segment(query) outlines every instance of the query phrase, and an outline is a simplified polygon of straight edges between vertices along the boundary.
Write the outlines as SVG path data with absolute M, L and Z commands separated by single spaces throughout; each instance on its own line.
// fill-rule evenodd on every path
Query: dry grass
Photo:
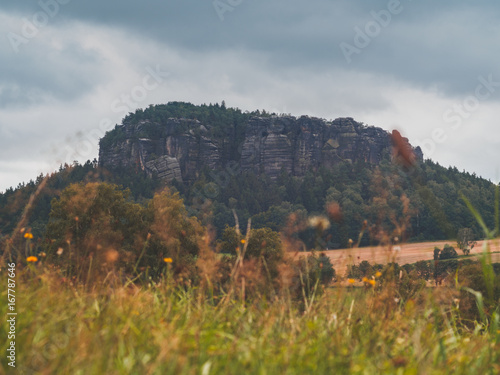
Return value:
M 390 286 L 381 290 L 352 288 L 335 288 L 318 297 L 306 313 L 285 297 L 272 300 L 257 299 L 246 303 L 231 298 L 215 299 L 197 288 L 174 287 L 165 280 L 141 286 L 132 285 L 88 290 L 61 281 L 61 277 L 55 272 L 38 265 L 18 272 L 18 333 L 17 338 L 19 373 L 58 374 L 311 374 L 333 373 L 352 374 L 398 373 L 405 374 L 497 374 L 500 370 L 500 332 L 477 325 L 477 329 L 468 330 L 458 325 L 453 288 L 425 290 L 415 298 L 403 303 L 397 301 Z M 0 306 L 2 316 L 6 314 L 6 303 Z M 5 325 L 1 325 L 0 336 L 5 337 Z M 3 370 L 7 371 L 5 357 L 1 359 Z M 1 282 L 6 283 L 5 275 L 2 271 Z

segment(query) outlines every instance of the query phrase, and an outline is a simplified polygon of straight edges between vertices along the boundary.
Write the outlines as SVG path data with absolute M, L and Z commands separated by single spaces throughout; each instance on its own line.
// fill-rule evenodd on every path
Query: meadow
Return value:
M 423 288 L 409 298 L 403 299 L 396 281 L 387 282 L 380 287 L 358 287 L 334 285 L 298 301 L 285 293 L 273 298 L 242 299 L 240 292 L 212 295 L 207 288 L 173 284 L 167 272 L 158 282 L 122 285 L 112 281 L 89 288 L 64 278 L 58 272 L 39 263 L 26 266 L 17 273 L 17 373 L 32 374 L 334 374 L 498 374 L 500 370 L 500 331 L 498 310 L 491 316 L 482 320 L 463 322 L 460 308 L 460 285 L 451 285 L 435 288 Z M 1 316 L 7 315 L 6 292 L 2 290 Z M 3 371 L 10 374 L 4 355 L 1 360 Z M 0 336 L 7 336 L 6 325 L 1 325 Z M 2 271 L 1 284 L 7 284 L 6 273 Z M 3 353 L 7 349 L 4 340 Z

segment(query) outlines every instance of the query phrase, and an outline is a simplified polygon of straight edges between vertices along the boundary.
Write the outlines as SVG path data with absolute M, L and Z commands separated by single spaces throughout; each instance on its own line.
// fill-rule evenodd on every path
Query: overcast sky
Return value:
M 500 5 L 493 1 L 432 1 L 240 0 L 151 0 L 147 1 L 117 0 L 26 0 L 22 1 L 6 0 L 0 6 L 0 191 L 56 169 L 62 163 L 76 160 L 83 162 L 98 156 L 98 138 L 122 119 L 129 111 L 168 101 L 187 101 L 197 104 L 226 101 L 226 105 L 248 110 L 260 109 L 296 115 L 312 115 L 329 119 L 347 117 L 388 130 L 397 129 L 414 144 L 422 147 L 426 158 L 497 181 L 500 176 L 500 137 L 497 125 L 500 109 Z

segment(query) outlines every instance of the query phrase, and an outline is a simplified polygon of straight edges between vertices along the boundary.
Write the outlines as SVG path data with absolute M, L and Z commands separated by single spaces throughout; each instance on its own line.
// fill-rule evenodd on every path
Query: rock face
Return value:
M 340 118 L 330 122 L 314 117 L 270 116 L 272 117 L 252 117 L 248 122 L 244 139 L 242 143 L 230 146 L 236 141 L 228 137 L 223 138 L 210 136 L 210 126 L 196 120 L 182 119 L 170 119 L 163 124 L 158 124 L 144 120 L 135 125 L 125 124 L 114 129 L 120 137 L 109 142 L 101 143 L 99 158 L 100 165 L 106 167 L 117 167 L 122 166 L 139 168 L 166 181 L 190 182 L 196 179 L 203 168 L 214 170 L 222 169 L 230 163 L 239 163 L 241 169 L 266 174 L 275 179 L 283 170 L 292 175 L 302 177 L 309 171 L 324 167 L 329 168 L 342 161 L 354 162 L 360 160 L 377 165 L 384 155 L 391 155 L 391 141 L 388 133 L 382 129 L 361 124 L 350 118 Z M 236 157 L 228 158 L 228 147 L 233 147 L 238 150 Z M 423 156 L 418 146 L 414 151 L 418 160 L 422 162 Z M 146 132 L 150 137 L 143 137 Z

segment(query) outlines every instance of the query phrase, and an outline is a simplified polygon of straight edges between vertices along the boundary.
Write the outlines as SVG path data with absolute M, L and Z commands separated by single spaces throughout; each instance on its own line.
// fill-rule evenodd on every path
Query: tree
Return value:
M 415 270 L 419 277 L 424 279 L 427 280 L 431 277 L 431 268 L 429 262 L 427 261 L 421 260 L 423 261 L 417 261 L 415 264 Z
M 440 252 L 441 250 L 437 247 L 435 247 L 434 250 L 434 260 L 438 260 L 439 258 Z
M 454 248 L 446 243 L 444 247 L 438 254 L 439 254 L 438 258 L 435 262 L 434 276 L 436 280 L 436 284 L 441 282 L 448 274 L 452 273 L 456 270 L 458 266 L 458 262 L 456 259 L 458 255 Z
M 364 260 L 359 264 L 359 269 L 362 275 L 363 276 L 368 277 L 371 275 L 372 271 L 372 267 L 368 261 Z
M 48 260 L 61 266 L 68 275 L 94 279 L 105 275 L 110 271 L 119 271 L 126 275 L 132 275 L 148 267 L 150 276 L 158 275 L 164 265 L 163 258 L 173 258 L 176 272 L 184 272 L 187 264 L 194 264 L 194 257 L 199 253 L 199 245 L 204 229 L 195 218 L 189 217 L 182 201 L 177 193 L 173 194 L 166 190 L 156 194 L 146 207 L 130 201 L 130 190 L 122 190 L 116 185 L 105 183 L 71 184 L 62 192 L 60 199 L 54 199 L 45 237 L 45 250 Z
M 320 276 L 322 284 L 326 285 L 332 281 L 336 276 L 336 272 L 332 264 L 330 259 L 326 254 L 322 252 L 319 256 L 318 260 L 321 271 L 321 276 Z
M 119 268 L 127 272 L 131 272 L 147 237 L 147 227 L 143 219 L 144 213 L 143 207 L 128 200 L 130 190 L 121 190 L 115 185 L 104 183 L 81 183 L 68 186 L 62 193 L 60 199 L 53 199 L 49 222 L 45 236 L 45 250 L 49 260 L 62 266 L 70 276 L 94 277 L 100 273 L 106 273 L 110 270 Z
M 464 255 L 468 256 L 470 252 L 477 242 L 473 240 L 474 236 L 474 234 L 471 228 L 462 228 L 458 231 L 457 240 L 457 244 L 459 248 L 463 251 Z
M 446 243 L 443 249 L 440 253 L 439 256 L 439 260 L 443 260 L 456 258 L 459 256 L 458 255 L 454 248 L 451 246 L 447 244 Z
M 282 242 L 279 234 L 269 228 L 250 229 L 251 230 L 244 259 L 252 259 L 258 262 L 266 275 L 269 271 L 272 280 L 278 276 L 278 265 L 283 260 L 284 254 Z M 243 248 L 244 238 L 241 234 L 239 236 L 234 227 L 226 227 L 222 236 L 223 240 L 220 243 L 220 249 L 222 253 L 227 253 L 235 255 Z

